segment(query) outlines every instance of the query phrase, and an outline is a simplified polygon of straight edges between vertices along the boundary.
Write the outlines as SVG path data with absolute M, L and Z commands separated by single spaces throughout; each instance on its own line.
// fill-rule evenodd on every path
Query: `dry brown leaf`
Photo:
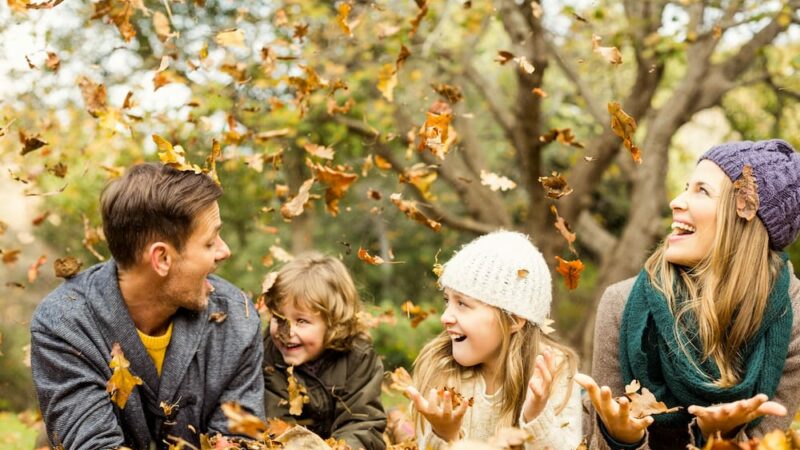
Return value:
M 417 209 L 416 202 L 402 200 L 402 197 L 400 193 L 395 193 L 390 196 L 390 200 L 404 213 L 410 218 L 420 223 L 437 232 L 441 229 L 441 223 L 428 218 Z
M 228 419 L 228 427 L 231 432 L 243 434 L 256 439 L 260 439 L 265 431 L 267 431 L 267 425 L 259 418 L 243 409 L 239 403 L 231 401 L 227 401 L 220 405 L 222 411 Z
M 504 65 L 511 61 L 515 62 L 521 70 L 528 74 L 532 74 L 535 70 L 534 66 L 529 62 L 525 56 L 516 56 L 512 53 L 508 51 L 500 50 L 496 56 L 494 60 L 502 65 Z
M 18 249 L 14 249 L 12 250 L 0 250 L 2 254 L 2 259 L 3 263 L 7 265 L 16 263 L 22 250 Z
M 409 38 L 411 38 L 415 35 L 422 20 L 428 12 L 427 0 L 418 0 L 417 4 L 420 9 L 415 17 L 411 21 L 411 28 L 409 32 Z
M 579 259 L 572 261 L 564 260 L 558 256 L 556 256 L 558 263 L 557 272 L 563 276 L 565 285 L 569 290 L 573 290 L 577 288 L 580 279 L 580 275 L 585 267 L 581 260 Z
M 304 145 L 304 149 L 310 154 L 320 158 L 329 160 L 333 160 L 335 152 L 333 148 L 310 143 Z
M 584 148 L 584 145 L 576 141 L 571 129 L 569 128 L 565 128 L 561 129 L 550 129 L 548 133 L 539 137 L 539 141 L 544 143 L 548 143 L 556 140 L 560 143 L 571 146 L 579 148 Z
M 398 83 L 397 72 L 395 65 L 391 64 L 385 64 L 381 66 L 378 75 L 378 79 L 377 88 L 385 99 L 390 102 L 393 102 L 394 96 L 393 92 Z
M 294 24 L 292 37 L 299 40 L 302 43 L 308 33 L 309 29 L 309 24 L 305 23 Z
M 429 191 L 437 178 L 436 167 L 422 163 L 418 163 L 406 169 L 398 176 L 399 182 L 413 185 L 418 189 L 425 199 L 432 200 L 436 197 Z M 388 167 L 383 165 L 384 160 L 379 155 L 375 155 L 375 162 L 378 167 L 385 170 L 391 168 L 391 163 L 385 162 Z
M 389 376 L 389 383 L 387 387 L 390 390 L 406 395 L 406 389 L 413 385 L 411 376 L 404 367 L 400 366 L 393 371 L 386 374 L 384 374 Z
M 297 379 L 293 375 L 294 366 L 290 366 L 287 370 L 287 377 L 288 385 L 287 389 L 289 398 L 288 403 L 290 407 L 288 412 L 292 415 L 301 415 L 302 411 L 303 405 L 309 403 L 310 399 L 307 394 L 307 390 L 305 386 L 299 383 Z
M 412 328 L 415 328 L 433 312 L 436 310 L 423 310 L 420 306 L 416 305 L 410 300 L 406 300 L 401 306 L 401 311 L 411 320 L 410 324 Z
M 374 265 L 380 265 L 385 262 L 380 256 L 374 255 L 374 256 L 369 254 L 365 248 L 359 247 L 357 255 L 359 259 L 369 264 Z
M 54 266 L 55 276 L 58 277 L 67 279 L 76 275 L 80 270 L 83 263 L 73 256 L 67 256 L 63 258 L 59 258 L 54 261 Z
M 480 175 L 482 185 L 487 186 L 493 191 L 499 191 L 497 190 L 505 191 L 514 189 L 517 185 L 515 182 L 504 176 L 500 176 L 494 173 L 481 170 Z
M 48 142 L 40 139 L 38 134 L 34 135 L 28 135 L 25 131 L 20 129 L 18 133 L 20 141 L 23 145 L 23 148 L 20 155 L 25 155 L 28 153 L 35 151 L 48 144 Z
M 555 216 L 556 220 L 554 225 L 561 235 L 568 243 L 569 248 L 571 252 L 577 256 L 578 254 L 573 245 L 576 239 L 576 234 L 572 232 L 566 220 L 562 218 L 559 214 L 555 205 L 551 205 L 550 208 L 551 213 Z
M 411 55 L 411 53 L 409 49 L 404 45 L 402 45 L 399 53 L 395 63 L 397 71 L 399 71 L 405 62 Z
M 166 70 L 155 73 L 153 78 L 154 92 L 162 87 L 173 83 L 182 84 L 186 84 L 186 79 L 173 70 Z
M 608 62 L 615 65 L 619 65 L 623 62 L 621 53 L 617 47 L 605 47 L 599 46 L 602 38 L 596 35 L 592 35 L 592 47 L 594 52 L 600 55 Z
M 617 102 L 610 102 L 607 106 L 608 111 L 611 116 L 611 127 L 613 132 L 622 139 L 624 144 L 631 154 L 633 159 L 637 164 L 641 164 L 641 149 L 636 146 L 632 140 L 637 127 L 636 120 L 622 110 L 621 105 Z
M 450 134 L 452 117 L 452 109 L 449 104 L 441 100 L 437 100 L 431 106 L 426 114 L 426 121 L 419 130 L 419 134 L 421 138 L 417 149 L 420 151 L 427 149 L 431 151 L 436 157 L 443 160 L 448 151 L 454 139 Z
M 111 396 L 111 401 L 121 409 L 124 409 L 129 397 L 136 386 L 143 384 L 142 379 L 132 374 L 128 369 L 130 365 L 129 361 L 126 359 L 119 343 L 114 343 L 112 349 L 111 354 L 112 358 L 108 366 L 113 370 L 111 378 L 107 381 L 106 390 Z
M 741 177 L 735 181 L 733 186 L 735 191 L 736 207 L 737 216 L 749 221 L 755 218 L 760 204 L 757 181 L 754 175 L 752 166 L 748 165 L 743 166 Z
M 355 102 L 352 98 L 348 98 L 346 102 L 340 107 L 332 97 L 327 100 L 327 112 L 329 115 L 342 114 L 347 114 L 355 104 Z
M 572 188 L 568 185 L 567 181 L 563 176 L 556 172 L 552 172 L 551 176 L 539 177 L 538 180 L 542 185 L 548 198 L 557 199 L 570 194 L 573 192 Z
M 47 68 L 53 71 L 57 71 L 60 66 L 60 59 L 56 53 L 47 51 L 47 58 L 45 62 Z
M 117 27 L 125 42 L 130 42 L 136 35 L 135 29 L 130 22 L 132 16 L 136 5 L 130 1 L 108 0 L 102 0 L 94 4 L 94 12 L 91 18 L 93 20 L 105 17 Z
M 345 168 L 341 166 L 337 166 L 334 168 L 326 167 L 313 163 L 309 160 L 306 160 L 306 164 L 310 167 L 319 181 L 327 186 L 325 195 L 326 209 L 332 216 L 338 215 L 339 210 L 338 203 L 352 184 L 357 180 L 358 176 L 353 173 L 345 172 Z
M 281 214 L 285 219 L 289 220 L 300 215 L 304 212 L 304 207 L 309 199 L 309 192 L 315 180 L 313 177 L 304 182 L 299 189 L 297 195 L 290 201 L 283 204 L 280 210 Z
M 445 98 L 448 102 L 453 104 L 457 103 L 463 99 L 463 94 L 461 90 L 458 86 L 443 83 L 433 84 L 431 86 L 435 92 Z
M 216 33 L 215 40 L 218 45 L 228 47 L 238 47 L 242 48 L 245 47 L 244 42 L 244 34 L 242 30 L 235 28 Z
M 202 170 L 204 174 L 205 172 L 218 186 L 222 186 L 216 169 L 216 161 L 220 158 L 221 154 L 221 145 L 216 139 L 212 139 L 212 145 L 210 154 L 207 158 L 203 169 Z
M 467 402 L 470 407 L 472 407 L 474 403 L 474 397 L 467 399 L 459 392 L 453 387 L 446 387 L 437 389 L 437 394 L 440 399 L 443 399 L 445 392 L 449 392 L 452 405 L 452 408 L 455 409 L 461 405 L 462 403 Z
M 77 81 L 87 110 L 93 117 L 97 118 L 100 114 L 105 112 L 107 108 L 107 96 L 104 84 L 98 84 L 84 76 L 79 76 Z
M 28 270 L 27 275 L 29 283 L 33 283 L 37 278 L 39 274 L 39 268 L 46 263 L 47 259 L 47 255 L 42 255 L 33 263 L 32 263 Z
M 636 392 L 640 387 L 638 380 L 632 380 L 632 382 L 626 386 L 624 396 L 630 400 L 630 413 L 632 417 L 639 419 L 648 416 L 679 411 L 682 407 L 667 408 L 666 404 L 657 400 L 653 394 L 646 387 L 641 387 L 641 393 Z

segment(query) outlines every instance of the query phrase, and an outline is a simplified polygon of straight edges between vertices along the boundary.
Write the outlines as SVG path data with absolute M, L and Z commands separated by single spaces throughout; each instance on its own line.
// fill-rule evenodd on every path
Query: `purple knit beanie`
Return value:
M 751 165 L 757 185 L 758 195 L 760 203 L 757 214 L 766 228 L 769 236 L 770 246 L 773 250 L 781 250 L 793 242 L 800 231 L 800 156 L 789 143 L 778 139 L 761 141 L 748 141 L 724 143 L 713 147 L 707 151 L 699 158 L 698 162 L 707 159 L 718 165 L 733 182 L 740 178 L 744 165 Z

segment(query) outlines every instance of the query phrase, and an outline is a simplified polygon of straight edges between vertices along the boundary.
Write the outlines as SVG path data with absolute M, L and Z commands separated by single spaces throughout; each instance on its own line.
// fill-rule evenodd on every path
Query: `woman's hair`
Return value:
M 496 375 L 497 379 L 502 382 L 502 396 L 499 426 L 519 426 L 518 421 L 528 388 L 528 383 L 534 372 L 536 356 L 546 348 L 550 348 L 558 362 L 556 379 L 565 371 L 569 381 L 569 389 L 556 410 L 560 412 L 566 406 L 573 388 L 572 377 L 577 369 L 577 356 L 573 350 L 547 336 L 539 327 L 528 321 L 516 332 L 511 332 L 516 320 L 523 320 L 496 307 L 492 307 L 502 331 L 501 366 Z M 468 394 L 461 391 L 461 381 L 478 375 L 475 367 L 464 367 L 456 362 L 452 354 L 452 342 L 448 332 L 444 331 L 425 345 L 415 360 L 412 378 L 414 385 L 424 397 L 431 388 L 439 389 L 447 387 L 453 387 L 462 394 Z M 414 409 L 412 414 L 415 424 L 422 429 L 424 424 L 422 416 Z
M 343 351 L 350 350 L 356 338 L 371 341 L 367 328 L 360 319 L 361 303 L 352 279 L 343 263 L 337 259 L 314 252 L 298 255 L 281 269 L 274 284 L 266 293 L 265 304 L 270 311 L 276 311 L 287 302 L 305 307 L 321 314 L 327 325 L 325 348 Z
M 701 362 L 710 359 L 719 367 L 720 377 L 712 382 L 721 387 L 729 387 L 738 384 L 744 367 L 739 353 L 743 346 L 759 329 L 772 287 L 783 262 L 779 254 L 769 249 L 769 237 L 761 219 L 748 221 L 737 216 L 735 193 L 732 182 L 725 176 L 717 208 L 716 232 L 711 252 L 694 267 L 683 267 L 668 262 L 664 256 L 668 243 L 664 241 L 644 264 L 652 285 L 665 296 L 675 316 L 675 335 L 681 351 L 694 363 L 699 373 L 710 376 L 699 369 L 687 346 L 688 340 L 699 336 Z

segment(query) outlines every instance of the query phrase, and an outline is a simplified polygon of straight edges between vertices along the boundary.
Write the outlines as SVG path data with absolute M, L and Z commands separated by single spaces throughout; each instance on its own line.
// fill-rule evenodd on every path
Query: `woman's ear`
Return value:
M 518 316 L 513 316 L 513 323 L 511 327 L 511 332 L 512 334 L 520 330 L 524 327 L 527 322 L 527 320 Z

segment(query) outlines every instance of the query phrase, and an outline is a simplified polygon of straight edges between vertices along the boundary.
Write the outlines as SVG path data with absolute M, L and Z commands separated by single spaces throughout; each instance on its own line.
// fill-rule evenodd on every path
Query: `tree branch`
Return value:
M 466 69 L 464 75 L 475 87 L 478 92 L 482 95 L 492 113 L 493 118 L 498 122 L 508 139 L 513 142 L 513 134 L 515 123 L 514 117 L 500 102 L 503 97 L 499 91 L 475 69 L 471 62 L 465 63 Z
M 601 260 L 612 253 L 611 252 L 617 244 L 618 239 L 599 224 L 588 211 L 584 210 L 580 214 L 577 224 L 577 231 L 581 245 L 585 246 Z

